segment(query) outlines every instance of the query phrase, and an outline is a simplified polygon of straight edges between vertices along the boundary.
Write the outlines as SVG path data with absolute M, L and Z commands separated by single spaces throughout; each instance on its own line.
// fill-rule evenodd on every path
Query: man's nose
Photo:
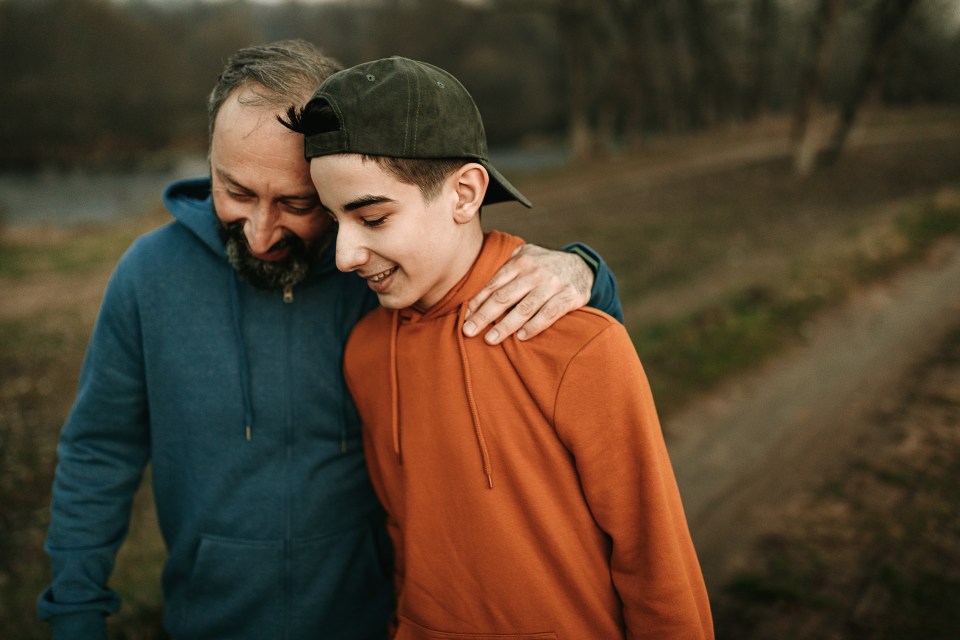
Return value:
M 368 262 L 370 254 L 368 250 L 364 247 L 347 227 L 349 225 L 340 225 L 337 231 L 336 252 L 336 264 L 338 269 L 343 272 L 350 272 L 358 269 Z
M 259 207 L 248 220 L 245 226 L 245 233 L 250 252 L 256 256 L 267 254 L 273 245 L 282 238 L 282 232 L 267 207 Z

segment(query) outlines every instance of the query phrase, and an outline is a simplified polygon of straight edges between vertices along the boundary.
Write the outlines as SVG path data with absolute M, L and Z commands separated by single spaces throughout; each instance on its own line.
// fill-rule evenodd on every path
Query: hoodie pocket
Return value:
M 558 640 L 558 635 L 554 632 L 496 633 L 466 633 L 429 629 L 400 614 L 398 628 L 394 640 Z
M 284 627 L 283 604 L 283 546 L 281 541 L 254 541 L 208 536 L 202 536 L 196 560 L 185 594 L 185 602 L 181 603 L 180 627 L 174 631 L 176 637 L 186 640 L 234 637 L 261 638 L 277 637 Z
M 291 552 L 292 590 L 296 615 L 292 624 L 292 638 L 385 638 L 389 618 L 394 608 L 392 581 L 392 551 L 385 529 L 375 520 L 364 522 L 352 528 L 324 536 L 298 539 L 293 542 Z

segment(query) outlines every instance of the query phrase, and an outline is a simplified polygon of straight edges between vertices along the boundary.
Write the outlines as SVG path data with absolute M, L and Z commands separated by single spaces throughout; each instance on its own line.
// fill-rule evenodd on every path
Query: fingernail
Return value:
M 467 321 L 463 326 L 463 331 L 467 336 L 471 337 L 476 334 L 477 329 L 476 324 L 471 321 Z
M 520 329 L 517 333 L 517 338 L 522 341 L 526 339 L 527 337 L 527 333 L 525 329 Z
M 495 330 L 491 330 L 486 334 L 484 338 L 486 342 L 490 344 L 494 344 L 499 337 L 499 333 Z

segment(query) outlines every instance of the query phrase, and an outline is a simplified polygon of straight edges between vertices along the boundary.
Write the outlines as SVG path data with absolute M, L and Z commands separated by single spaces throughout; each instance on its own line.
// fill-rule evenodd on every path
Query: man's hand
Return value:
M 585 305 L 589 300 L 594 278 L 593 272 L 581 258 L 569 252 L 547 250 L 535 245 L 525 244 L 516 250 L 510 260 L 501 267 L 484 289 L 468 303 L 464 334 L 470 337 L 478 335 L 505 312 L 510 311 L 483 337 L 488 344 L 498 344 L 515 332 L 520 340 L 532 338 L 553 324 L 558 318 Z

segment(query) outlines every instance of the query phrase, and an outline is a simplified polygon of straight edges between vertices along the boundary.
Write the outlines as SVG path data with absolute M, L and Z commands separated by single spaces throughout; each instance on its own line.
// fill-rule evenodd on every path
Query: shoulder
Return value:
M 393 311 L 377 306 L 363 317 L 356 325 L 350 339 L 367 339 L 372 336 L 379 335 L 391 326 Z
M 612 336 L 629 339 L 622 324 L 606 313 L 589 307 L 584 307 L 568 314 L 560 319 L 552 326 L 532 339 L 522 342 L 515 338 L 513 342 L 525 348 L 547 349 L 558 354 L 574 354 L 601 335 Z
M 351 360 L 375 357 L 383 353 L 382 345 L 390 340 L 391 311 L 378 306 L 357 322 L 350 334 L 347 344 L 346 359 Z
M 357 380 L 370 380 L 372 376 L 381 376 L 389 375 L 390 367 L 386 365 L 390 359 L 391 321 L 391 311 L 377 307 L 364 316 L 354 327 L 347 340 L 343 360 L 343 370 L 346 381 L 354 396 L 355 401 L 359 400 Z M 389 384 L 389 380 L 385 378 L 379 381 L 384 385 Z
M 187 254 L 200 250 L 204 245 L 198 238 L 182 225 L 176 222 L 169 222 L 138 237 L 130 246 L 121 258 L 120 263 L 128 266 L 141 265 L 146 266 L 160 264 L 168 266 L 183 258 Z
M 159 295 L 168 302 L 191 296 L 184 296 L 185 287 L 195 294 L 203 287 L 222 287 L 222 280 L 216 278 L 217 274 L 229 268 L 225 257 L 217 255 L 195 235 L 179 223 L 170 222 L 137 238 L 124 253 L 115 266 L 108 288 L 110 295 L 147 296 L 155 300 Z M 172 298 L 166 296 L 168 292 L 174 294 Z
M 505 351 L 518 368 L 529 371 L 532 366 L 544 372 L 551 371 L 559 379 L 574 360 L 588 358 L 601 360 L 608 356 L 637 358 L 635 350 L 624 326 L 611 316 L 601 311 L 585 307 L 569 313 L 539 335 L 526 341 L 521 341 L 515 337 L 503 343 Z

